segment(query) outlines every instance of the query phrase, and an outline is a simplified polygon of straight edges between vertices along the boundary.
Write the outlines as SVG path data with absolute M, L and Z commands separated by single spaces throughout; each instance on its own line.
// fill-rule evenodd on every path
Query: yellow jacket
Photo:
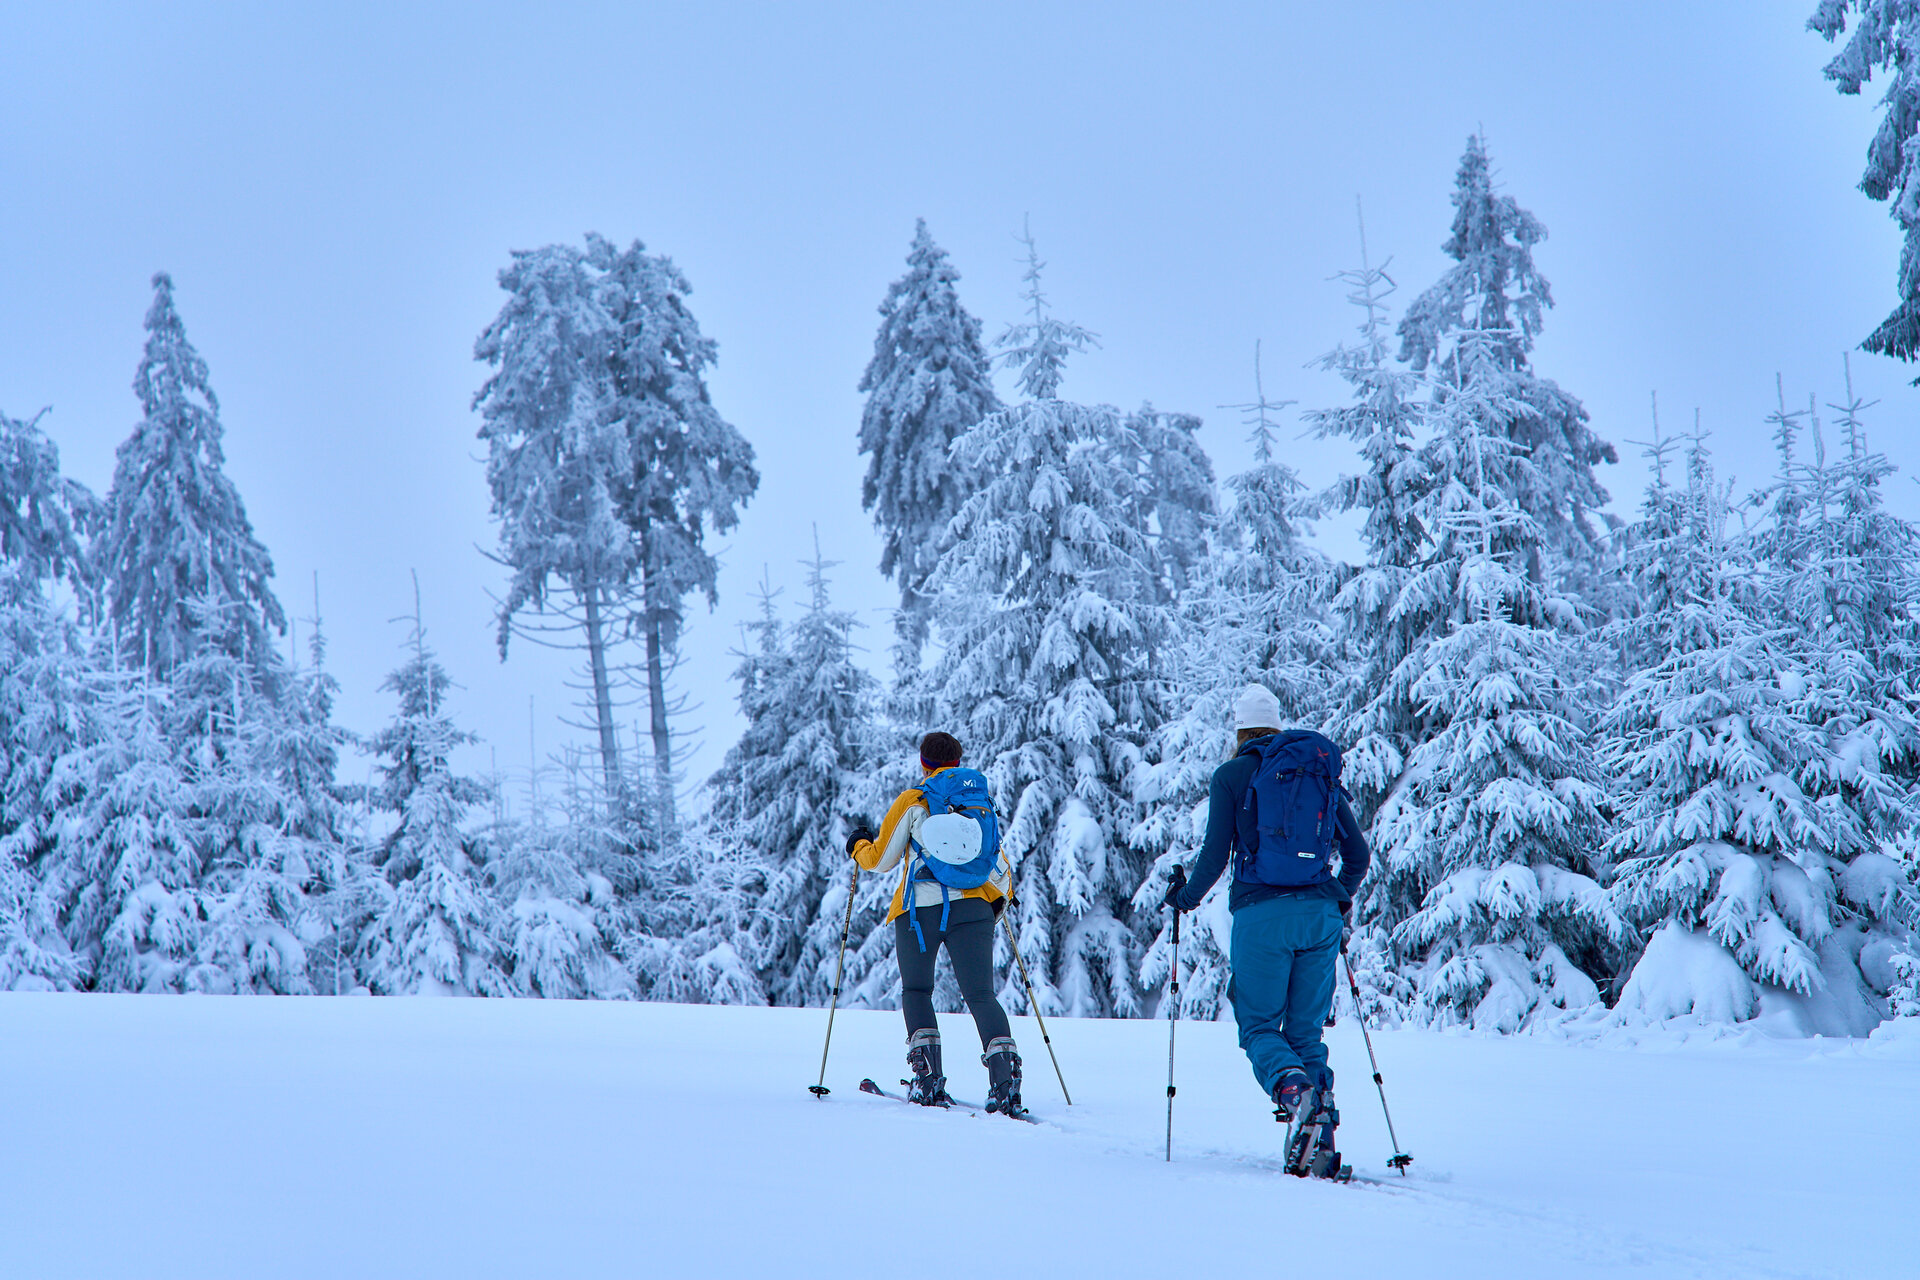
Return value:
M 909 788 L 901 793 L 891 805 L 875 839 L 855 842 L 851 855 L 863 870 L 885 872 L 904 862 L 912 840 L 929 811 L 920 788 Z M 982 886 L 964 890 L 950 889 L 946 891 L 950 899 L 971 897 L 993 902 L 1011 893 L 1011 866 L 1003 853 L 993 876 Z M 940 904 L 942 885 L 924 877 L 914 884 L 915 908 Z M 904 914 L 907 872 L 904 866 L 887 918 L 889 923 Z

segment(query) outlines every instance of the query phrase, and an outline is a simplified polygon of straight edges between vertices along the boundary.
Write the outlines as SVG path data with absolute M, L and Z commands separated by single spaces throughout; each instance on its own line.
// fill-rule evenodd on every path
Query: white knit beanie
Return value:
M 1281 713 L 1276 697 L 1266 688 L 1257 684 L 1249 684 L 1240 695 L 1235 706 L 1235 729 L 1263 728 L 1276 730 L 1280 727 Z

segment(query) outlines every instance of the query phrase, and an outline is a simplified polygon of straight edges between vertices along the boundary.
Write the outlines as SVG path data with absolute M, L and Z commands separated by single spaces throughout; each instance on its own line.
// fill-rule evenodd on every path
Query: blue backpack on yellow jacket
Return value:
M 941 884 L 942 910 L 939 929 L 946 931 L 950 907 L 949 889 L 976 889 L 991 879 L 999 860 L 1000 833 L 984 776 L 975 770 L 950 766 L 922 780 L 919 788 L 929 813 L 911 842 L 904 904 L 921 951 L 926 951 L 926 942 L 910 893 L 914 880 L 929 879 Z

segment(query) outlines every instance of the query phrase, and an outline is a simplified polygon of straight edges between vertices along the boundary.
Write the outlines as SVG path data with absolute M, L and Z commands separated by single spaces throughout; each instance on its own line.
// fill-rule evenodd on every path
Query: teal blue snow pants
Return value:
M 1270 1095 L 1285 1070 L 1304 1069 L 1317 1086 L 1327 1086 L 1327 1050 L 1322 1040 L 1324 1021 L 1330 1011 L 1335 987 L 1335 966 L 1344 923 L 1336 901 L 1326 897 L 1295 894 L 1273 897 L 1244 907 L 1234 914 L 1230 941 L 1231 995 L 1241 1045 L 1264 1092 Z

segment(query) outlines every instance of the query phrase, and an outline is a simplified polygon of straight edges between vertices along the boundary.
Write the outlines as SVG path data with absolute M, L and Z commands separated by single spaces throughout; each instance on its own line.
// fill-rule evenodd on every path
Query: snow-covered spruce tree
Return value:
M 1037 244 L 1031 234 L 1030 225 L 1023 223 L 1021 242 L 1026 250 L 1026 267 L 1022 277 L 1026 287 L 1022 295 L 1028 318 L 1011 324 L 995 339 L 996 358 L 1005 366 L 1017 370 L 1016 383 L 1021 393 L 1031 402 L 1056 401 L 1068 356 L 1099 345 L 1096 333 L 1051 314 L 1041 284 L 1046 263 L 1037 257 Z
M 209 596 L 190 602 L 200 632 L 193 656 L 175 670 L 165 719 L 167 736 L 190 788 L 191 809 L 202 850 L 201 896 L 208 919 L 191 977 L 196 989 L 264 993 L 344 990 L 350 974 L 336 955 L 348 876 L 347 812 L 334 776 L 343 732 L 331 724 L 333 685 L 322 665 L 324 649 L 316 617 L 310 635 L 311 668 L 299 670 L 272 654 L 260 665 L 233 658 L 245 606 Z
M 1040 264 L 1029 243 L 1028 300 L 1033 320 L 1012 327 L 999 343 L 1030 399 L 987 417 L 954 446 L 981 467 L 982 486 L 954 517 L 937 575 L 942 587 L 935 616 L 942 655 L 932 675 L 938 724 L 961 738 L 971 764 L 987 774 L 1004 818 L 1003 847 L 1014 863 L 1019 902 L 1008 914 L 1046 1010 L 1093 1016 L 1131 1015 L 1141 1008 L 1136 979 L 1146 924 L 1134 921 L 1130 903 L 1148 862 L 1127 843 L 1138 816 L 1131 789 L 1145 741 L 1164 716 L 1165 691 L 1155 660 L 1171 630 L 1157 546 L 1137 515 L 1144 501 L 1136 458 L 1113 443 L 1124 429 L 1124 416 L 1109 406 L 1090 407 L 1056 399 L 1065 356 L 1091 337 L 1047 312 L 1039 287 Z M 1025 1001 L 1017 976 L 1010 976 L 1002 998 Z
M 630 818 L 606 813 L 604 783 L 599 768 L 584 766 L 581 752 L 563 752 L 557 822 L 538 809 L 519 823 L 499 823 L 487 834 L 491 853 L 486 869 L 488 882 L 505 912 L 505 951 L 515 994 L 550 998 L 630 999 L 638 995 L 637 981 L 626 960 L 632 948 L 640 877 L 639 839 Z
M 1773 1009 L 1801 1033 L 1863 1034 L 1886 1012 L 1878 1000 L 1897 985 L 1895 958 L 1911 938 L 1915 901 L 1907 876 L 1886 852 L 1912 839 L 1914 723 L 1895 682 L 1911 642 L 1910 529 L 1878 512 L 1877 482 L 1888 470 L 1857 436 L 1859 404 L 1848 406 L 1850 456 L 1838 466 L 1796 464 L 1795 439 L 1812 414 L 1787 411 L 1783 401 L 1773 420 L 1783 473 L 1760 497 L 1772 508 L 1760 531 L 1731 535 L 1727 494 L 1715 487 L 1698 437 L 1689 452 L 1687 490 L 1677 495 L 1658 473 L 1628 554 L 1648 607 L 1623 625 L 1648 666 L 1632 677 L 1603 729 L 1607 763 L 1624 796 L 1612 853 L 1621 860 L 1613 894 L 1629 916 L 1653 934 L 1619 1002 L 1628 1015 L 1656 1019 L 1687 1014 L 1730 1023 Z M 1886 643 L 1886 678 L 1863 652 L 1874 633 Z
M 245 605 L 234 633 L 238 657 L 260 664 L 273 649 L 270 632 L 285 632 L 285 616 L 267 581 L 274 573 L 268 552 L 255 537 L 237 489 L 223 471 L 222 425 L 205 362 L 189 341 L 174 305 L 171 279 L 163 272 L 152 278 L 156 296 L 144 322 L 148 337 L 133 386 L 143 409 L 142 420 L 118 450 L 115 475 L 105 502 L 104 524 L 91 550 L 109 616 L 129 659 L 163 678 L 193 654 L 197 631 L 189 602 L 209 594 Z
M 191 849 L 180 854 L 192 877 L 177 881 L 174 868 L 157 880 L 187 916 L 200 917 L 190 966 L 163 982 L 200 990 L 306 991 L 306 953 L 296 931 L 309 928 L 305 889 L 320 886 L 341 861 L 336 805 L 320 795 L 332 785 L 330 749 L 305 763 L 322 767 L 327 777 L 289 778 L 279 748 L 298 738 L 328 739 L 333 729 L 303 720 L 312 708 L 305 689 L 271 641 L 287 622 L 268 584 L 272 563 L 251 528 L 238 492 L 223 470 L 222 429 L 205 362 L 190 344 L 173 302 L 171 280 L 157 274 L 144 354 L 134 383 L 144 418 L 121 448 L 92 560 L 113 636 L 126 661 L 173 685 L 162 704 L 148 690 L 137 699 L 163 709 L 130 710 L 121 696 L 124 723 L 140 725 L 157 714 L 177 773 L 187 788 L 179 817 Z M 99 981 L 153 983 L 158 969 L 111 973 L 115 950 L 110 937 Z
M 73 743 L 53 765 L 62 800 L 52 826 L 53 844 L 36 869 L 44 918 L 56 920 L 80 964 L 83 984 L 104 991 L 176 992 L 188 989 L 207 914 L 198 888 L 202 867 L 198 825 L 191 811 L 191 787 L 179 769 L 162 723 L 168 691 L 142 670 L 115 666 L 117 654 L 109 650 L 88 665 L 86 693 Z
M 55 608 L 41 580 L 22 561 L 0 560 L 0 989 L 67 989 L 80 980 L 81 970 L 38 888 L 42 865 L 54 855 L 56 821 L 74 796 L 55 772 L 57 764 L 70 757 L 85 730 L 86 663 L 81 637 L 69 618 Z
M 1831 42 L 1846 32 L 1850 12 L 1858 17 L 1852 34 L 1823 71 L 1841 94 L 1857 95 L 1876 70 L 1888 73 L 1888 86 L 1881 100 L 1882 120 L 1868 149 L 1867 164 L 1858 187 L 1873 200 L 1889 202 L 1889 213 L 1903 230 L 1904 240 L 1897 276 L 1899 301 L 1893 312 L 1860 344 L 1866 350 L 1910 362 L 1920 357 L 1920 152 L 1911 143 L 1920 124 L 1920 25 L 1920 0 L 1822 0 L 1806 25 Z
M 749 941 L 758 902 L 766 888 L 768 861 L 709 813 L 677 831 L 673 840 L 662 842 L 652 858 L 651 890 L 642 927 L 631 938 L 631 960 L 648 1000 L 684 1003 L 759 1005 L 769 1003 Z M 748 628 L 758 637 L 753 655 L 743 654 L 740 670 L 743 708 L 753 701 L 752 689 L 770 680 L 784 653 L 784 641 L 772 610 L 771 595 L 762 585 L 762 621 Z
M 555 245 L 517 253 L 498 279 L 509 298 L 475 344 L 475 356 L 495 370 L 474 398 L 489 451 L 488 477 L 501 545 L 492 557 L 512 570 L 512 580 L 498 610 L 498 641 L 503 661 L 515 631 L 537 642 L 586 650 L 587 688 L 607 800 L 616 810 L 624 806 L 615 691 L 620 665 L 610 654 L 638 594 L 640 545 L 627 520 L 638 461 L 629 423 L 615 413 L 611 359 L 618 340 L 616 323 L 601 304 L 594 271 L 579 248 Z
M 1174 638 L 1162 655 L 1176 712 L 1152 735 L 1137 790 L 1142 816 L 1130 839 L 1155 857 L 1154 867 L 1134 897 L 1134 909 L 1148 919 L 1158 910 L 1173 864 L 1191 861 L 1202 837 L 1211 773 L 1230 755 L 1232 702 L 1247 684 L 1259 682 L 1276 691 L 1287 726 L 1322 726 L 1336 690 L 1330 665 L 1333 634 L 1325 616 L 1332 569 L 1322 557 L 1300 543 L 1294 517 L 1303 485 L 1274 452 L 1275 413 L 1285 405 L 1265 398 L 1256 349 L 1256 402 L 1245 407 L 1256 464 L 1226 481 L 1233 500 L 1214 535 L 1214 546 L 1177 602 Z M 1226 906 L 1228 885 L 1211 894 L 1190 922 L 1183 951 L 1182 1016 L 1210 1019 L 1227 1016 L 1229 915 Z M 1150 991 L 1165 984 L 1171 961 L 1170 933 L 1164 927 L 1142 961 L 1141 986 Z
M 1886 457 L 1869 449 L 1862 414 L 1872 406 L 1854 393 L 1848 361 L 1845 375 L 1846 401 L 1828 406 L 1838 415 L 1840 452 L 1830 452 L 1820 420 L 1810 406 L 1807 416 L 1814 452 L 1811 464 L 1788 458 L 1776 486 L 1778 520 L 1763 528 L 1761 544 L 1778 579 L 1778 599 L 1823 664 L 1828 655 L 1857 654 L 1872 672 L 1871 696 L 1897 708 L 1913 706 L 1920 677 L 1920 631 L 1910 610 L 1920 598 L 1920 529 L 1885 509 L 1881 485 L 1895 470 Z M 1904 779 L 1913 779 L 1915 764 L 1911 744 L 1883 752 L 1883 763 Z M 1776 419 L 1787 418 L 1783 396 Z
M 578 630 L 587 653 L 588 683 L 608 794 L 617 799 L 623 785 L 613 684 L 622 672 L 608 653 L 615 640 L 636 634 L 642 640 L 655 776 L 668 783 L 654 800 L 670 809 L 673 764 L 666 683 L 689 591 L 715 592 L 716 562 L 703 545 L 706 532 L 728 530 L 757 484 L 750 445 L 713 409 L 703 378 L 715 350 L 685 306 L 688 283 L 669 259 L 647 254 L 637 240 L 624 251 L 590 233 L 584 250 L 558 245 L 519 254 L 500 279 L 511 298 L 476 344 L 476 357 L 497 368 L 475 399 L 490 450 L 489 477 L 501 530 L 500 560 L 516 574 L 500 612 L 502 653 L 512 629 L 541 635 Z M 535 621 L 549 604 L 551 581 L 564 590 L 555 626 Z
M 1875 926 L 1903 941 L 1920 921 L 1920 899 L 1888 854 L 1909 858 L 1920 839 L 1920 643 L 1920 529 L 1885 509 L 1882 489 L 1894 466 L 1868 446 L 1862 413 L 1872 406 L 1853 391 L 1853 371 L 1846 361 L 1844 402 L 1835 404 L 1840 449 L 1831 449 L 1809 396 L 1812 460 L 1785 459 L 1774 509 L 1781 517 L 1761 527 L 1761 548 L 1772 585 L 1770 597 L 1783 613 L 1810 681 L 1791 705 L 1824 742 L 1822 757 L 1800 784 L 1819 804 L 1852 810 L 1864 838 L 1854 851 L 1842 836 L 1830 854 L 1843 908 L 1836 915 L 1838 942 L 1855 955 L 1877 995 L 1888 989 L 1887 938 L 1864 936 Z M 1837 957 L 1823 955 L 1839 972 L 1832 986 L 1850 986 L 1858 980 Z
M 875 679 L 857 663 L 852 638 L 855 618 L 830 606 L 826 563 L 817 549 L 808 566 L 809 604 L 796 623 L 783 627 L 766 608 L 756 650 L 742 655 L 740 705 L 748 727 L 708 783 L 713 801 L 709 815 L 715 837 L 753 849 L 764 865 L 764 878 L 744 945 L 775 1004 L 824 1004 L 829 996 L 852 868 L 842 846 L 849 817 L 876 815 L 885 805 L 876 785 L 878 743 Z M 861 942 L 883 913 L 860 912 Z
M 85 486 L 61 474 L 57 447 L 41 428 L 45 410 L 30 420 L 17 420 L 0 411 L 0 561 L 13 567 L 28 580 L 39 581 L 65 578 L 85 570 L 82 539 L 99 518 L 101 505 Z
M 1348 301 L 1362 312 L 1356 341 L 1340 344 L 1312 364 L 1336 374 L 1352 388 L 1351 402 L 1301 415 L 1317 435 L 1352 439 L 1365 466 L 1302 504 L 1308 514 L 1361 511 L 1365 563 L 1336 571 L 1332 610 L 1337 640 L 1333 665 L 1339 679 L 1327 730 L 1345 748 L 1343 780 L 1370 840 L 1377 839 L 1374 818 L 1405 775 L 1406 761 L 1424 732 L 1423 711 L 1405 683 L 1391 679 L 1439 623 L 1432 603 L 1416 609 L 1402 596 L 1432 546 L 1424 508 L 1436 482 L 1417 444 L 1432 407 L 1421 393 L 1427 380 L 1392 362 L 1387 300 L 1396 286 L 1385 262 L 1373 265 L 1360 222 L 1361 266 L 1336 276 L 1348 287 Z M 1356 910 L 1360 925 L 1349 953 L 1369 1015 L 1395 1019 L 1413 1002 L 1413 988 L 1394 961 L 1388 930 L 1420 908 L 1420 885 L 1410 878 L 1390 883 L 1376 868 Z
M 306 896 L 306 911 L 298 924 L 309 962 L 308 984 L 315 993 L 344 994 L 357 986 L 352 966 L 354 925 L 362 908 L 352 829 L 354 791 L 340 784 L 337 774 L 340 750 L 353 736 L 333 723 L 333 705 L 339 686 L 325 666 L 326 648 L 316 586 L 315 613 L 308 621 L 307 665 L 287 671 L 278 705 L 253 724 L 251 745 L 255 771 L 271 786 L 275 802 L 271 857 Z
M 82 566 L 77 535 L 95 510 L 85 491 L 59 478 L 55 450 L 33 424 L 0 423 L 0 452 L 6 472 L 4 596 L 5 631 L 0 696 L 7 751 L 0 833 L 0 878 L 10 878 L 17 916 L 1 942 L 5 985 L 92 986 L 107 990 L 182 990 L 193 986 L 206 912 L 199 888 L 203 857 L 189 790 L 163 729 L 167 691 L 144 670 L 123 669 L 110 645 L 87 650 L 87 637 L 55 608 L 44 589 L 55 575 L 73 576 Z M 177 328 L 163 291 L 149 326 L 158 336 Z M 26 882 L 3 874 L 6 863 L 26 872 Z
M 1696 433 L 1688 448 L 1684 489 L 1667 483 L 1669 442 L 1658 437 L 1648 450 L 1655 471 L 1639 519 L 1626 530 L 1627 572 L 1644 601 L 1640 612 L 1610 629 L 1638 665 L 1599 728 L 1600 758 L 1617 791 L 1618 826 L 1607 851 L 1619 864 L 1612 894 L 1622 912 L 1652 936 L 1622 991 L 1618 1008 L 1627 1016 L 1659 1018 L 1688 1014 L 1730 1023 L 1758 1012 L 1759 982 L 1808 992 L 1818 983 L 1818 959 L 1794 924 L 1823 936 L 1827 925 L 1803 871 L 1779 853 L 1804 841 L 1818 821 L 1790 779 L 1800 731 L 1783 709 L 1779 679 L 1788 669 L 1788 633 L 1770 618 L 1751 541 L 1731 531 L 1728 494 L 1715 484 L 1702 438 Z
M 1915 704 L 1920 675 L 1920 628 L 1911 611 L 1920 598 L 1920 529 L 1885 509 L 1881 485 L 1895 470 L 1886 457 L 1869 449 L 1862 414 L 1873 405 L 1854 394 L 1848 361 L 1845 402 L 1828 406 L 1838 414 L 1839 451 L 1829 450 L 1821 421 L 1810 403 L 1806 416 L 1813 449 L 1811 463 L 1789 455 L 1773 488 L 1775 519 L 1761 528 L 1760 545 L 1776 582 L 1775 596 L 1810 651 L 1809 665 L 1831 669 L 1835 661 L 1861 661 L 1869 674 L 1859 693 L 1901 715 Z M 1877 720 L 1883 771 L 1910 785 L 1916 774 L 1915 743 L 1900 741 L 1895 722 Z M 1792 451 L 1793 434 L 1782 432 L 1782 443 Z M 1783 395 L 1775 420 L 1787 419 Z
M 1388 679 L 1395 695 L 1418 709 L 1418 735 L 1400 780 L 1378 810 L 1371 830 L 1378 886 L 1366 899 L 1370 921 L 1388 927 L 1394 953 L 1417 990 L 1416 1016 L 1509 1032 L 1600 1002 L 1595 979 L 1611 979 L 1630 934 L 1596 879 L 1591 853 L 1599 834 L 1602 793 L 1590 753 L 1588 713 L 1579 674 L 1585 665 L 1567 628 L 1575 622 L 1575 605 L 1549 593 L 1531 574 L 1544 535 L 1539 524 L 1514 498 L 1539 486 L 1511 419 L 1534 411 L 1505 356 L 1506 334 L 1471 328 L 1459 332 L 1446 364 L 1450 385 L 1436 407 L 1435 437 L 1423 450 L 1432 485 L 1420 515 L 1436 541 L 1424 564 L 1401 587 L 1395 610 L 1425 619 L 1427 628 Z M 1394 903 L 1420 903 L 1405 919 L 1389 914 Z
M 1528 573 L 1555 592 L 1568 593 L 1607 616 L 1623 608 L 1606 533 L 1593 523 L 1609 496 L 1593 473 L 1597 463 L 1618 461 L 1614 446 L 1595 436 L 1580 400 L 1533 372 L 1529 358 L 1552 298 L 1548 283 L 1533 264 L 1532 247 L 1546 237 L 1546 228 L 1510 196 L 1497 194 L 1483 137 L 1469 137 L 1456 178 L 1452 234 L 1442 247 L 1456 264 L 1409 305 L 1399 324 L 1400 358 L 1416 373 L 1434 372 L 1433 395 L 1443 400 L 1459 382 L 1460 332 L 1475 329 L 1484 335 L 1474 347 L 1497 364 L 1509 383 L 1508 393 L 1526 408 L 1503 421 L 1513 443 L 1526 451 L 1531 466 L 1512 498 L 1540 527 L 1542 536 Z
M 672 923 L 671 929 L 648 932 L 635 939 L 635 964 L 645 982 L 646 999 L 679 1003 L 763 1005 L 769 1002 L 753 961 L 741 949 L 755 911 L 753 904 L 764 887 L 765 864 L 755 851 L 716 832 L 709 824 L 693 824 L 682 835 L 674 875 L 663 890 L 664 909 L 659 918 Z
M 1353 390 L 1350 404 L 1304 412 L 1302 417 L 1318 437 L 1341 436 L 1354 441 L 1366 470 L 1346 477 L 1307 504 L 1310 513 L 1361 511 L 1366 563 L 1343 575 L 1333 602 L 1345 679 L 1337 697 L 1329 728 L 1345 749 L 1344 779 L 1362 824 L 1368 824 L 1401 775 L 1421 727 L 1417 705 L 1398 693 L 1389 679 L 1426 632 L 1432 619 L 1399 611 L 1400 595 L 1426 554 L 1431 540 L 1420 509 L 1434 482 L 1416 445 L 1429 407 L 1418 397 L 1423 379 L 1393 364 L 1388 349 L 1387 298 L 1396 287 L 1384 264 L 1373 266 L 1361 226 L 1362 267 L 1337 276 L 1349 288 L 1348 301 L 1361 310 L 1358 342 L 1341 344 L 1313 364 L 1339 375 Z M 1405 918 L 1419 903 L 1401 901 L 1390 909 L 1395 918 Z
M 1156 550 L 1164 599 L 1171 603 L 1193 585 L 1219 521 L 1216 486 L 1211 461 L 1196 439 L 1202 420 L 1193 414 L 1159 411 L 1147 402 L 1121 420 L 1109 438 L 1110 447 L 1135 472 L 1136 518 L 1149 533 Z
M 195 627 L 189 656 L 173 669 L 162 724 L 185 787 L 184 800 L 196 850 L 195 889 L 205 918 L 185 980 L 186 989 L 205 992 L 308 993 L 307 955 L 301 938 L 310 910 L 303 891 L 312 872 L 285 824 L 290 803 L 266 762 L 277 712 L 254 665 L 234 655 L 244 651 L 244 605 L 209 594 L 187 602 Z M 286 677 L 276 655 L 268 654 L 276 678 Z
M 643 638 L 657 804 L 670 824 L 676 762 L 670 736 L 667 676 L 677 650 L 687 594 L 700 592 L 712 606 L 717 597 L 717 558 L 705 545 L 706 534 L 730 531 L 759 484 L 753 447 L 713 406 L 704 377 L 717 356 L 717 344 L 703 335 L 686 302 L 692 286 L 668 257 L 647 254 L 638 240 L 622 250 L 596 235 L 587 236 L 587 260 L 600 273 L 596 291 L 617 329 L 611 357 L 612 410 L 626 430 L 634 462 L 631 493 L 622 513 L 639 542 L 643 597 L 635 622 Z
M 482 884 L 484 856 L 478 841 L 462 827 L 469 810 L 488 797 L 483 785 L 452 772 L 451 751 L 473 737 L 454 726 L 443 705 L 451 682 L 427 645 L 416 602 L 409 660 L 389 676 L 383 687 L 394 692 L 399 703 L 395 719 L 368 742 L 382 759 L 380 784 L 370 799 L 375 807 L 394 816 L 394 825 L 374 853 L 381 899 L 362 941 L 362 969 L 367 985 L 377 994 L 510 995 L 515 988 L 505 970 L 503 913 Z
M 1781 458 L 1781 474 L 1755 500 L 1768 514 L 1750 540 L 1752 613 L 1771 642 L 1745 672 L 1751 702 L 1714 721 L 1715 738 L 1697 729 L 1686 745 L 1688 765 L 1720 765 L 1697 789 L 1707 801 L 1687 809 L 1688 823 L 1652 845 L 1620 883 L 1634 906 L 1667 922 L 1636 974 L 1633 1006 L 1655 1017 L 1692 1010 L 1730 1021 L 1769 1007 L 1801 1033 L 1863 1034 L 1887 1012 L 1883 1000 L 1897 982 L 1892 957 L 1911 945 L 1920 904 L 1899 858 L 1912 848 L 1920 822 L 1914 779 L 1920 736 L 1911 707 L 1916 638 L 1913 615 L 1915 530 L 1882 509 L 1878 486 L 1892 468 L 1867 449 L 1851 385 L 1843 407 L 1845 456 L 1830 459 L 1813 409 L 1771 414 Z M 1685 936 L 1701 925 L 1744 971 L 1733 975 L 1723 956 L 1716 966 L 1706 1009 L 1684 978 Z M 1799 460 L 1798 437 L 1811 431 L 1814 461 Z M 1695 935 L 1693 950 L 1711 959 L 1713 948 Z
M 869 456 L 862 492 L 863 507 L 871 512 L 884 540 L 880 568 L 900 589 L 897 669 L 917 675 L 931 611 L 927 581 L 938 559 L 941 535 L 972 490 L 970 461 L 951 454 L 953 440 L 1001 406 L 992 384 L 990 360 L 981 341 L 980 322 L 962 306 L 955 287 L 960 276 L 919 219 L 905 274 L 891 284 L 879 308 L 882 319 L 871 358 L 857 388 L 867 396 L 858 438 L 860 452 Z
M 1859 653 L 1861 661 L 1846 667 L 1857 678 L 1849 684 L 1850 703 L 1828 696 L 1817 705 L 1834 750 L 1825 769 L 1827 790 L 1839 787 L 1867 823 L 1877 847 L 1853 856 L 1839 882 L 1845 950 L 1854 957 L 1866 986 L 1877 996 L 1892 996 L 1901 979 L 1895 956 L 1920 952 L 1920 742 L 1914 717 L 1920 691 L 1920 528 L 1885 509 L 1881 486 L 1894 467 L 1867 446 L 1862 413 L 1870 407 L 1853 390 L 1849 360 L 1844 364 L 1846 400 L 1833 405 L 1845 456 L 1828 463 L 1820 446 L 1813 552 L 1791 580 L 1787 597 L 1796 616 L 1814 621 L 1801 634 L 1812 645 L 1815 669 L 1831 677 L 1843 668 L 1827 656 L 1837 648 Z M 1874 739 L 1878 769 L 1858 748 L 1863 737 Z M 1835 955 L 1829 959 L 1845 981 L 1851 974 Z
M 68 797 L 54 777 L 54 766 L 78 742 L 86 665 L 81 633 L 48 594 L 53 582 L 85 566 L 80 538 L 98 505 L 84 487 L 60 474 L 57 448 L 39 427 L 41 415 L 23 422 L 0 412 L 0 990 L 69 988 L 79 977 L 79 966 L 37 891 L 37 865 L 53 850 L 53 823 Z

